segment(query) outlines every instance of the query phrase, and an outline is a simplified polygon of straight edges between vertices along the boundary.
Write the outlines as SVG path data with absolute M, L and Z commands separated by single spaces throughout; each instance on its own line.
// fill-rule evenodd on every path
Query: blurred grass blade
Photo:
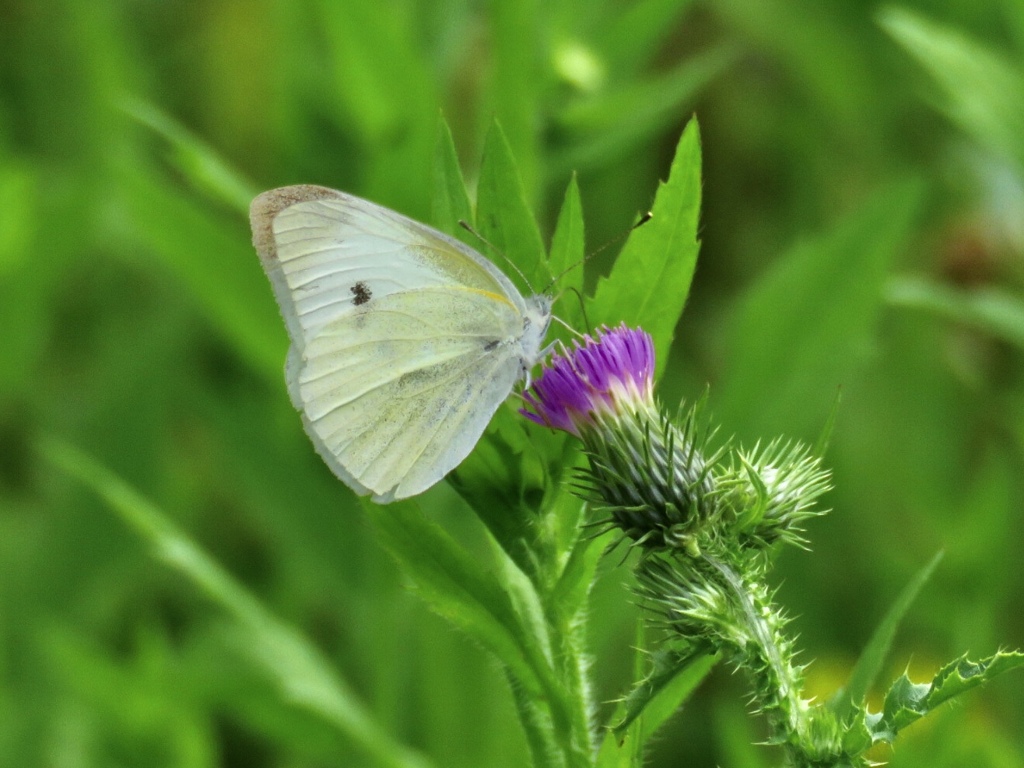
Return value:
M 941 107 L 950 118 L 977 141 L 1024 164 L 1024 72 L 999 53 L 953 28 L 938 24 L 915 12 L 901 7 L 888 7 L 879 12 L 879 23 L 927 71 L 942 90 L 944 102 Z
M 537 117 L 540 112 L 539 100 L 546 84 L 544 80 L 550 70 L 539 65 L 543 58 L 541 47 L 545 36 L 540 0 L 494 0 L 488 6 L 489 29 L 491 46 L 491 76 L 489 94 L 493 102 L 493 114 L 504 129 L 503 138 L 518 162 L 517 183 L 528 209 L 536 202 L 540 191 L 539 176 L 540 154 Z M 532 280 L 534 276 L 520 264 Z
M 798 245 L 771 267 L 742 297 L 735 311 L 726 356 L 731 365 L 717 391 L 718 409 L 724 424 L 744 424 L 752 435 L 781 432 L 811 441 L 818 434 L 837 386 L 853 373 L 864 349 L 869 346 L 882 302 L 884 281 L 891 263 L 909 233 L 922 197 L 922 185 L 912 180 L 883 187 L 869 202 L 826 235 Z
M 1024 350 L 1024 299 L 997 287 L 982 287 L 965 290 L 955 288 L 924 277 L 900 276 L 891 279 L 886 288 L 886 300 L 892 305 L 905 308 L 923 310 L 952 321 L 964 324 Z
M 477 196 L 477 225 L 481 235 L 497 253 L 489 253 L 491 260 L 500 263 L 504 272 L 509 273 L 508 264 L 501 264 L 503 257 L 508 259 L 522 272 L 529 284 L 521 289 L 532 292 L 540 289 L 550 281 L 543 243 L 537 223 L 528 201 L 511 148 L 500 125 L 495 121 L 488 132 L 483 153 Z M 517 275 L 509 274 L 513 282 L 518 282 Z
M 569 172 L 604 166 L 621 157 L 680 121 L 685 109 L 710 82 L 725 71 L 737 58 L 737 50 L 730 46 L 720 46 L 680 64 L 665 74 L 617 87 L 571 103 L 558 114 L 556 119 L 561 138 L 562 149 L 554 151 L 548 166 L 548 178 L 559 179 Z
M 659 375 L 664 370 L 675 329 L 687 297 L 699 250 L 698 230 L 701 204 L 701 154 L 698 121 L 692 119 L 680 138 L 667 182 L 660 183 L 652 208 L 653 218 L 632 232 L 624 248 L 617 258 L 608 277 L 600 280 L 588 311 L 595 327 L 605 324 L 614 326 L 624 322 L 628 325 L 642 327 L 653 336 Z
M 943 553 L 939 552 L 916 574 L 902 591 L 872 635 L 855 665 L 847 684 L 835 694 L 829 705 L 841 722 L 846 720 L 858 706 L 862 705 L 884 664 L 899 625 L 910 606 L 942 558 Z
M 282 697 L 331 723 L 381 765 L 393 768 L 427 768 L 429 764 L 425 758 L 396 742 L 382 729 L 317 648 L 293 628 L 275 617 L 200 548 L 164 514 L 111 472 L 74 447 L 55 439 L 40 440 L 40 449 L 48 460 L 90 487 L 139 535 L 149 544 L 155 557 L 184 576 L 235 618 L 244 630 L 254 658 L 274 679 Z
M 621 5 L 622 9 L 616 16 L 600 26 L 596 31 L 598 36 L 596 45 L 605 61 L 606 68 L 620 77 L 633 74 L 647 65 L 653 60 L 668 37 L 678 30 L 678 23 L 684 12 L 693 4 L 693 0 L 639 0 L 635 2 Z
M 868 39 L 839 8 L 812 0 L 717 0 L 705 8 L 718 16 L 730 35 L 744 40 L 747 50 L 770 61 L 780 76 L 801 93 L 800 104 L 810 103 L 813 113 L 828 115 L 833 129 L 859 141 L 874 141 L 880 124 L 890 117 L 884 111 L 889 105 L 887 91 L 879 87 L 889 85 L 877 77 L 878 67 L 873 65 L 877 55 L 867 43 Z
M 130 242 L 124 251 L 156 255 L 169 267 L 199 302 L 219 329 L 256 368 L 273 380 L 280 379 L 287 344 L 285 330 L 245 228 L 240 219 L 234 227 L 199 202 L 183 197 L 146 168 L 125 164 L 120 173 L 120 191 L 111 220 L 117 234 Z
M 252 183 L 233 168 L 209 146 L 168 115 L 150 103 L 137 99 L 127 99 L 121 107 L 127 114 L 165 139 L 172 149 L 172 161 L 176 168 L 198 188 L 242 214 L 248 217 L 249 204 L 259 191 Z
M 560 298 L 553 310 L 574 329 L 583 329 L 581 305 L 584 277 L 585 237 L 582 205 L 576 175 L 573 174 L 568 185 L 552 239 L 549 260 L 549 264 L 553 279 L 557 281 L 552 288 Z M 566 338 L 565 329 L 552 328 L 559 337 Z

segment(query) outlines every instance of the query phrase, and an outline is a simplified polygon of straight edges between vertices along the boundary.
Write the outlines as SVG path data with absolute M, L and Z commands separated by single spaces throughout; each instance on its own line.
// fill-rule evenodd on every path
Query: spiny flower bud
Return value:
M 650 335 L 622 325 L 614 329 L 600 328 L 595 339 L 589 336 L 552 356 L 541 376 L 523 396 L 530 408 L 520 411 L 535 422 L 573 434 L 583 442 L 590 464 L 582 473 L 580 490 L 585 499 L 609 513 L 608 525 L 648 548 L 684 547 L 692 553 L 698 552 L 701 529 L 712 513 L 714 490 L 707 462 L 695 442 L 695 419 L 690 417 L 681 428 L 660 413 L 653 395 L 654 349 Z

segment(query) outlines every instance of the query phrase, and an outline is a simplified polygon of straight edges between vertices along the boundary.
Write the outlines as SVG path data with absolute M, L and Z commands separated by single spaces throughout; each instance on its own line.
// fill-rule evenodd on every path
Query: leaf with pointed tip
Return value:
M 488 254 L 493 261 L 509 260 L 523 275 L 528 283 L 522 290 L 532 290 L 530 286 L 544 286 L 550 281 L 543 244 L 537 223 L 529 205 L 510 146 L 499 124 L 495 121 L 486 137 L 481 165 L 477 197 L 477 224 L 481 235 L 497 253 Z M 515 283 L 522 282 L 517 275 L 509 274 Z
M 173 150 L 172 161 L 185 177 L 202 190 L 230 206 L 243 216 L 247 216 L 252 199 L 258 194 L 259 190 L 224 158 L 211 147 L 167 114 L 152 104 L 140 99 L 128 99 L 122 105 L 122 109 L 135 120 L 164 138 Z
M 654 340 L 658 372 L 663 371 L 672 342 L 675 328 L 687 297 L 699 250 L 698 230 L 701 199 L 701 155 L 698 122 L 692 119 L 680 138 L 667 182 L 660 184 L 652 208 L 653 218 L 642 226 L 634 229 L 607 278 L 600 280 L 592 303 L 591 320 L 596 324 L 640 326 L 649 332 Z
M 648 676 L 639 682 L 626 697 L 624 718 L 614 727 L 612 732 L 621 737 L 635 722 L 639 725 L 639 737 L 641 743 L 645 742 L 682 704 L 709 672 L 718 658 L 712 654 L 683 655 L 670 651 L 658 651 L 652 654 L 653 664 Z M 642 716 L 642 722 L 637 722 Z
M 857 662 L 845 687 L 838 692 L 829 705 L 841 721 L 845 720 L 854 710 L 862 704 L 883 665 L 900 622 L 941 559 L 943 552 L 939 552 L 917 573 L 902 591 L 873 634 Z
M 550 271 L 557 282 L 554 287 L 558 290 L 559 300 L 555 308 L 556 313 L 573 328 L 582 329 L 582 314 L 579 298 L 582 294 L 584 278 L 585 238 L 582 206 L 576 177 L 574 173 L 568 186 L 552 239 L 549 260 Z
M 460 221 L 470 223 L 473 219 L 471 205 L 459 163 L 451 131 L 443 117 L 438 120 L 437 137 L 434 156 L 432 202 L 432 223 L 441 231 L 465 241 L 475 248 L 480 244 L 476 239 L 470 240 L 471 236 L 459 223 Z

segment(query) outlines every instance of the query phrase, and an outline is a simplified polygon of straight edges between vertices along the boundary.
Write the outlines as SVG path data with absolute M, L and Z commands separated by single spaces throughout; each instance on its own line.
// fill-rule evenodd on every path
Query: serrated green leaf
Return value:
M 876 722 L 880 715 L 871 715 L 863 709 L 856 712 L 856 716 L 843 725 L 843 751 L 847 754 L 853 756 L 860 755 L 873 745 L 873 731 L 870 723 Z
M 1007 671 L 1024 666 L 1024 653 L 1013 652 L 1000 652 L 977 662 L 970 661 L 966 654 L 940 669 L 933 680 L 927 702 L 929 710 L 934 709 L 950 699 L 984 683 Z
M 1024 72 L 996 51 L 955 29 L 936 23 L 917 13 L 901 7 L 889 7 L 879 13 L 879 23 L 897 42 L 905 48 L 932 77 L 942 90 L 944 99 L 942 108 L 949 117 L 979 142 L 1024 165 Z
M 649 674 L 634 687 L 626 697 L 623 720 L 614 726 L 613 731 L 619 738 L 636 722 L 639 727 L 637 733 L 640 743 L 644 743 L 682 704 L 709 672 L 717 661 L 717 657 L 713 655 L 683 656 L 671 651 L 657 651 L 652 656 L 653 664 Z
M 1003 672 L 1024 666 L 1024 653 L 1015 652 L 1000 652 L 978 662 L 972 662 L 965 655 L 942 667 L 930 683 L 914 684 L 905 673 L 894 683 L 886 695 L 882 715 L 872 726 L 874 740 L 892 742 L 899 731 L 928 714 L 947 701 L 990 680 Z
M 444 118 L 438 120 L 437 137 L 434 156 L 432 205 L 432 223 L 440 230 L 469 244 L 476 249 L 480 242 L 461 226 L 459 222 L 473 222 L 472 208 L 463 178 L 450 128 Z
M 244 630 L 252 657 L 270 674 L 284 699 L 311 712 L 327 721 L 383 765 L 399 768 L 426 768 L 430 764 L 424 757 L 391 739 L 318 649 L 291 626 L 279 620 L 157 508 L 104 467 L 68 444 L 53 439 L 40 441 L 39 450 L 53 464 L 90 487 L 151 547 L 153 556 L 184 576 L 231 615 Z
M 930 684 L 916 684 L 911 681 L 905 672 L 893 684 L 885 696 L 882 723 L 886 724 L 893 735 L 904 727 L 927 713 L 926 701 L 931 688 Z
M 855 708 L 862 705 L 885 661 L 900 622 L 941 559 L 943 554 L 939 552 L 916 574 L 902 591 L 872 635 L 856 664 L 845 687 L 837 692 L 830 705 L 840 721 L 846 720 L 853 712 Z
M 817 433 L 836 390 L 853 371 L 869 345 L 881 307 L 885 277 L 891 263 L 908 234 L 922 199 L 922 185 L 912 180 L 883 187 L 866 204 L 825 236 L 798 245 L 772 266 L 738 302 L 729 336 L 727 359 L 730 366 L 715 394 L 723 423 L 745 425 L 751 434 L 761 435 L 779 432 L 811 438 Z
M 589 312 L 591 322 L 613 326 L 623 323 L 644 328 L 654 339 L 658 373 L 664 370 L 675 329 L 688 293 L 699 249 L 698 231 L 701 200 L 701 158 L 699 129 L 695 118 L 688 125 L 680 138 L 667 182 L 660 184 L 652 209 L 653 218 L 632 232 L 608 277 L 599 281 Z
M 513 282 L 522 283 L 522 279 L 503 261 L 508 260 L 520 271 L 528 284 L 520 287 L 525 291 L 539 290 L 551 280 L 540 232 L 525 193 L 510 146 L 499 124 L 495 121 L 487 135 L 482 158 L 477 197 L 477 224 L 481 235 L 497 253 L 487 251 L 491 259 L 500 265 Z
M 553 311 L 573 328 L 582 329 L 581 301 L 584 275 L 585 239 L 582 205 L 576 177 L 574 173 L 568 186 L 552 239 L 549 260 L 550 270 L 556 282 L 554 288 L 560 297 Z
M 141 99 L 129 99 L 122 106 L 123 110 L 134 119 L 164 138 L 172 148 L 172 161 L 182 174 L 200 189 L 229 206 L 244 216 L 248 215 L 249 205 L 259 191 L 255 185 L 234 168 L 211 147 L 157 107 Z
M 492 574 L 471 558 L 437 525 L 427 520 L 415 502 L 406 500 L 383 507 L 366 501 L 363 506 L 383 544 L 397 561 L 415 589 L 433 610 L 455 624 L 489 648 L 533 695 L 539 695 L 543 684 L 545 646 L 543 640 L 530 634 L 527 622 L 519 615 L 508 593 Z
M 929 312 L 946 319 L 963 324 L 1002 340 L 1024 350 L 1024 301 L 1018 296 L 998 287 L 985 286 L 963 290 L 924 277 L 910 276 L 893 277 L 886 286 L 886 299 L 893 306 Z

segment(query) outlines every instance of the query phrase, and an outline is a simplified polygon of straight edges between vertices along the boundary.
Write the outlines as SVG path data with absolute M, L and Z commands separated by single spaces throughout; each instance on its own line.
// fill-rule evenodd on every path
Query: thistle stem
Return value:
M 745 662 L 743 666 L 754 673 L 757 700 L 760 708 L 768 717 L 779 740 L 791 745 L 804 743 L 807 707 L 799 694 L 801 680 L 798 670 L 793 663 L 789 649 L 790 643 L 781 637 L 781 621 L 764 588 L 742 577 L 738 571 L 723 561 L 705 554 L 703 558 L 721 577 L 731 594 L 744 624 L 745 634 L 750 641 L 737 650 Z

